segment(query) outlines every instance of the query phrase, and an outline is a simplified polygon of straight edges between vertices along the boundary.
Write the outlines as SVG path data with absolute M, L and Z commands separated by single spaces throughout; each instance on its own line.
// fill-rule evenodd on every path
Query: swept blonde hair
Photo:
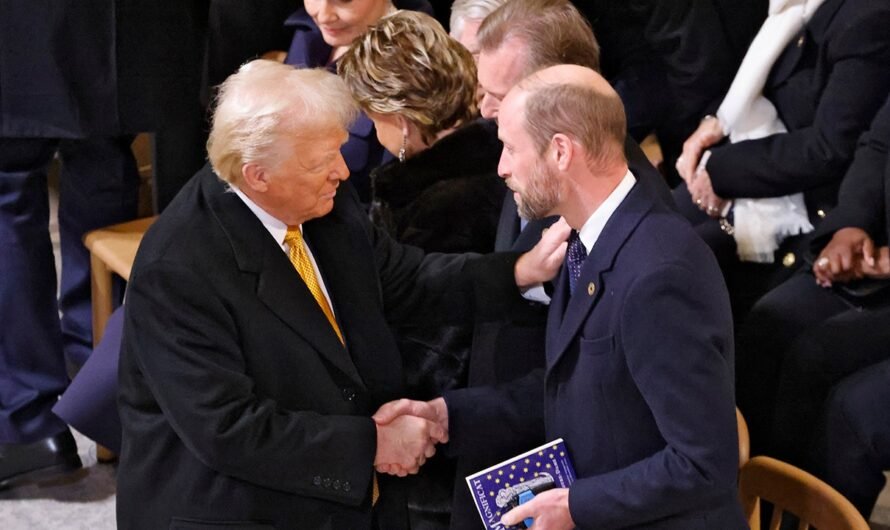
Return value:
M 223 82 L 218 91 L 211 129 L 207 143 L 208 158 L 215 172 L 221 179 L 234 185 L 240 185 L 243 164 L 256 161 L 273 168 L 291 152 L 278 145 L 282 137 L 303 137 L 309 143 L 316 132 L 338 128 L 347 129 L 359 112 L 346 86 L 336 75 L 321 69 L 299 69 L 270 60 L 254 60 L 243 65 L 238 71 Z
M 363 111 L 384 114 L 400 114 L 414 124 L 427 144 L 433 144 L 438 133 L 472 120 L 477 112 L 475 94 L 477 81 L 475 64 L 471 54 L 459 43 L 447 35 L 439 23 L 430 16 L 415 11 L 398 11 L 381 20 L 353 43 L 338 62 L 338 71 Z

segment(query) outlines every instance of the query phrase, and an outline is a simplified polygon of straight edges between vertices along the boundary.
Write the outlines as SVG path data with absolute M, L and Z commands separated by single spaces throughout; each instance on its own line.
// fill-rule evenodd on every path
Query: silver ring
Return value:
M 820 268 L 826 268 L 829 264 L 830 262 L 829 258 L 823 256 L 816 261 L 816 265 Z
M 696 199 L 695 202 L 696 205 L 700 207 L 702 206 L 703 202 L 701 199 Z
M 718 209 L 717 207 L 713 206 L 708 206 L 707 208 L 707 212 L 708 214 L 712 214 L 717 213 Z

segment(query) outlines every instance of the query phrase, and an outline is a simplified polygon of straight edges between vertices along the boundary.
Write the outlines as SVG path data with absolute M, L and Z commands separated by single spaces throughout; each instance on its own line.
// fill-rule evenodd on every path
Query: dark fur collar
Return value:
M 453 179 L 477 177 L 496 173 L 502 145 L 497 136 L 497 125 L 491 120 L 480 119 L 467 124 L 435 143 L 427 149 L 408 159 L 404 163 L 394 160 L 381 166 L 372 172 L 371 176 L 375 199 L 386 202 L 395 207 L 409 203 L 430 186 L 441 181 Z

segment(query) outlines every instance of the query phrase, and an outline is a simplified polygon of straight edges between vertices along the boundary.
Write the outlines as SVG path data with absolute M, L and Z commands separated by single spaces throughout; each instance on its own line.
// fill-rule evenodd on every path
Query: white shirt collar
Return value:
M 579 237 L 585 248 L 588 255 L 598 239 L 605 225 L 615 211 L 636 183 L 636 178 L 629 169 L 626 174 L 613 191 L 600 205 L 588 219 L 579 231 Z
M 236 186 L 230 186 L 230 190 L 234 192 L 247 206 L 261 222 L 276 242 L 283 250 L 288 251 L 284 241 L 288 228 L 286 224 L 276 218 L 264 210 L 254 202 Z

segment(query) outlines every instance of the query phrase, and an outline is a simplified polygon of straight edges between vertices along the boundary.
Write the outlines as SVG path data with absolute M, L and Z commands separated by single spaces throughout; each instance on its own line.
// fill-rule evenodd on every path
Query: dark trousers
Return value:
M 801 272 L 765 296 L 754 306 L 738 336 L 736 352 L 738 405 L 747 419 L 751 433 L 752 452 L 765 452 L 799 466 L 807 466 L 806 454 L 820 421 L 831 388 L 842 379 L 860 369 L 890 357 L 890 308 L 881 302 L 859 305 L 832 290 L 819 287 L 810 273 Z
M 672 191 L 679 213 L 688 219 L 698 234 L 714 253 L 725 279 L 730 295 L 734 320 L 737 327 L 743 322 L 754 303 L 769 291 L 788 279 L 799 269 L 803 261 L 802 256 L 809 240 L 806 235 L 793 236 L 785 239 L 776 250 L 773 263 L 763 263 L 743 262 L 739 260 L 735 240 L 721 229 L 718 221 L 706 215 L 693 202 L 684 182 Z
M 890 360 L 885 360 L 846 377 L 833 389 L 824 413 L 824 420 L 816 437 L 817 444 L 812 455 L 814 471 L 851 501 L 864 516 L 868 518 L 886 481 L 883 471 L 890 470 Z
M 92 349 L 89 267 L 89 254 L 82 242 L 83 235 L 89 230 L 134 218 L 136 214 L 139 177 L 130 147 L 131 137 L 76 140 L 0 138 L 0 264 L 0 316 L 2 339 L 0 343 L 0 443 L 28 442 L 57 433 L 66 426 L 49 411 L 68 382 L 65 363 L 66 356 L 73 364 L 82 364 Z M 62 259 L 61 283 L 57 299 L 55 263 L 48 228 L 47 170 L 57 151 L 62 163 L 59 204 L 59 225 Z

